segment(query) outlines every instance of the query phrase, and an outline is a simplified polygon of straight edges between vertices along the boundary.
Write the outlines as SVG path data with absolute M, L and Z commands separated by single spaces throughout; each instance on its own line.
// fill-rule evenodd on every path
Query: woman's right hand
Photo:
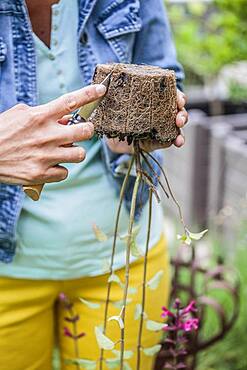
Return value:
M 80 90 L 69 93 L 49 103 L 35 107 L 30 107 L 24 104 L 20 104 L 0 114 L 0 182 L 13 184 L 30 185 L 52 182 L 56 182 L 64 180 L 68 175 L 67 169 L 59 164 L 64 163 L 77 163 L 83 161 L 86 155 L 85 150 L 80 147 L 74 147 L 72 143 L 90 139 L 93 135 L 93 126 L 90 122 L 68 126 L 59 124 L 59 120 L 64 116 L 72 112 L 82 106 L 97 99 L 105 94 L 106 90 L 105 86 L 101 85 L 91 85 Z

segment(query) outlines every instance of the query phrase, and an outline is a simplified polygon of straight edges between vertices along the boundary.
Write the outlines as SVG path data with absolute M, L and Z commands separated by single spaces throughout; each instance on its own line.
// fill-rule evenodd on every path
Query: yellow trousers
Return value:
M 52 353 L 56 342 L 59 346 L 62 370 L 77 370 L 76 366 L 67 364 L 64 359 L 71 359 L 76 358 L 73 339 L 64 335 L 64 326 L 72 330 L 72 324 L 65 320 L 66 313 L 62 304 L 58 301 L 58 297 L 61 292 L 65 293 L 74 305 L 74 309 L 80 318 L 78 324 L 78 332 L 84 332 L 85 336 L 78 340 L 79 348 L 79 357 L 91 360 L 99 360 L 100 352 L 95 336 L 94 327 L 103 324 L 107 282 L 109 275 L 64 281 L 28 280 L 5 278 L 0 278 L 0 370 L 52 370 Z M 151 279 L 158 271 L 163 269 L 164 273 L 156 290 L 147 289 L 145 312 L 150 320 L 160 321 L 161 307 L 168 304 L 169 288 L 169 272 L 168 259 L 165 240 L 161 239 L 159 243 L 149 252 L 148 263 L 147 280 Z M 128 296 L 133 300 L 127 305 L 126 313 L 125 332 L 126 338 L 125 349 L 133 351 L 135 355 L 127 361 L 132 370 L 136 370 L 136 353 L 138 333 L 140 320 L 134 320 L 136 305 L 141 302 L 143 270 L 143 257 L 131 265 L 130 276 L 130 286 L 137 288 L 137 293 Z M 113 283 L 110 300 L 109 316 L 118 315 L 121 310 L 112 304 L 122 300 L 124 292 L 117 283 Z M 142 340 L 142 347 L 151 347 L 159 342 L 161 333 L 148 331 L 144 325 Z M 120 338 L 120 330 L 117 321 L 109 321 L 107 331 L 107 336 L 116 343 Z M 152 370 L 154 359 L 142 353 L 141 364 L 141 370 Z M 100 309 L 93 309 L 82 303 L 79 298 L 100 304 Z M 116 272 L 120 279 L 124 282 L 124 268 Z M 110 351 L 105 351 L 105 358 L 113 358 L 116 356 Z M 119 342 L 115 349 L 120 350 Z M 104 369 L 108 368 L 104 364 Z

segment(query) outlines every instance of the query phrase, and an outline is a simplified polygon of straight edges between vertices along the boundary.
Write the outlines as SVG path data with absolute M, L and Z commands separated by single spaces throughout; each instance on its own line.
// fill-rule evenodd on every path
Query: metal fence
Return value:
M 192 110 L 190 114 L 190 124 L 185 128 L 186 144 L 183 149 L 171 148 L 164 152 L 164 167 L 167 172 L 172 187 L 183 209 L 186 222 L 193 227 L 205 227 L 209 225 L 218 227 L 222 231 L 232 233 L 246 216 L 247 208 L 247 114 L 239 114 L 210 117 L 198 110 Z M 164 210 L 173 217 L 177 217 L 176 209 L 170 201 L 164 200 Z

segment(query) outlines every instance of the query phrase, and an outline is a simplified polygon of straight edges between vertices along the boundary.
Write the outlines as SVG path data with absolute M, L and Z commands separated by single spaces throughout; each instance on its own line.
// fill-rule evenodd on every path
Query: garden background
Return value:
M 209 232 L 205 238 L 196 245 L 196 252 L 202 265 L 209 270 L 214 267 L 216 261 L 231 268 L 228 278 L 232 282 L 240 280 L 240 312 L 231 330 L 219 341 L 199 354 L 196 369 L 201 370 L 247 370 L 247 358 L 246 354 L 247 342 L 247 271 L 246 267 L 247 255 L 247 21 L 247 0 L 165 0 L 166 5 L 177 49 L 179 61 L 183 64 L 186 73 L 185 92 L 188 97 L 189 123 L 185 129 L 186 143 L 185 147 L 179 150 L 174 148 L 164 151 L 164 165 L 174 192 L 183 210 L 186 222 L 190 229 L 197 231 L 208 228 Z M 166 199 L 162 199 L 165 217 L 165 227 L 172 257 L 176 255 L 179 245 L 176 235 L 180 230 L 176 208 Z M 205 338 L 212 336 L 220 328 L 219 316 L 209 309 L 206 314 L 201 335 Z M 231 316 L 234 309 L 232 300 L 225 291 L 218 289 L 211 294 L 219 302 L 227 316 Z M 184 285 L 190 280 L 190 270 L 181 275 Z M 60 369 L 55 355 L 54 360 L 54 370 Z
M 246 267 L 247 255 L 247 21 L 247 0 L 169 0 L 165 1 L 172 27 L 179 59 L 186 71 L 185 90 L 188 97 L 188 108 L 190 112 L 190 120 L 185 132 L 187 143 L 182 150 L 170 149 L 164 153 L 165 165 L 171 184 L 185 214 L 186 223 L 197 231 L 203 228 L 210 229 L 207 238 L 197 245 L 199 255 L 202 262 L 208 266 L 213 265 L 216 260 L 221 260 L 225 264 L 234 268 L 241 284 L 240 293 L 240 313 L 232 330 L 221 341 L 199 354 L 197 370 L 247 370 L 247 327 L 246 323 L 247 311 L 247 271 Z M 164 199 L 164 210 L 166 218 L 166 230 L 172 245 L 171 252 L 174 254 L 178 244 L 174 237 L 177 233 L 177 210 Z M 209 311 L 203 329 L 205 336 L 210 335 L 217 330 L 218 322 L 214 313 Z M 213 292 L 229 314 L 233 309 L 231 302 L 223 291 Z

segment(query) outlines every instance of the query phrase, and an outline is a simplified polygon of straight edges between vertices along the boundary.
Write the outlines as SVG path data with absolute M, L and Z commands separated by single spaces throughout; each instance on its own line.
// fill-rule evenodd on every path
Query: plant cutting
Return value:
M 109 262 L 106 301 L 104 309 L 104 320 L 100 326 L 95 326 L 95 335 L 100 351 L 100 357 L 93 362 L 87 363 L 87 359 L 74 359 L 75 363 L 79 364 L 86 369 L 102 369 L 106 367 L 110 369 L 131 369 L 128 360 L 137 352 L 136 370 L 140 370 L 142 366 L 142 356 L 153 356 L 162 348 L 159 344 L 146 348 L 142 342 L 142 337 L 144 325 L 148 331 L 160 331 L 164 326 L 164 322 L 153 321 L 145 312 L 146 302 L 146 289 L 155 290 L 159 287 L 159 282 L 164 272 L 163 269 L 159 271 L 148 281 L 147 274 L 150 235 L 152 224 L 152 211 L 153 195 L 159 203 L 160 198 L 157 186 L 176 203 L 183 228 L 183 234 L 178 238 L 190 245 L 192 239 L 200 239 L 207 231 L 197 234 L 191 233 L 185 224 L 180 206 L 173 193 L 166 174 L 160 162 L 150 153 L 146 150 L 143 144 L 144 140 L 154 140 L 162 144 L 171 144 L 177 136 L 179 131 L 176 125 L 177 104 L 176 97 L 176 82 L 174 72 L 151 66 L 116 64 L 98 65 L 93 82 L 98 83 L 111 75 L 107 94 L 90 118 L 94 125 L 96 133 L 100 136 L 104 135 L 109 138 L 117 138 L 121 141 L 126 140 L 133 149 L 133 155 L 129 158 L 126 174 L 121 189 L 115 223 L 111 257 Z M 141 300 L 136 306 L 134 320 L 139 320 L 139 329 L 136 348 L 127 349 L 125 345 L 126 337 L 125 319 L 127 306 L 131 298 L 131 294 L 135 294 L 137 287 L 131 287 L 129 283 L 131 271 L 130 262 L 131 256 L 137 258 L 143 257 L 143 276 L 141 286 Z M 144 185 L 149 188 L 149 207 L 145 251 L 140 250 L 136 240 L 139 230 L 138 226 L 135 221 L 136 215 L 136 203 Z M 135 177 L 131 201 L 128 230 L 126 235 L 119 235 L 119 224 L 124 197 L 129 182 L 134 173 Z M 120 239 L 125 241 L 126 245 L 125 278 L 123 283 L 114 270 L 114 260 L 117 243 Z M 117 284 L 121 287 L 123 296 L 118 305 L 120 314 L 109 317 L 109 308 L 111 304 L 111 294 L 112 284 Z M 119 338 L 115 343 L 107 334 L 108 321 L 116 321 L 119 327 Z M 93 225 L 94 234 L 100 243 L 108 240 L 108 235 L 97 225 Z M 104 356 L 106 351 L 112 352 L 113 357 L 109 359 Z

